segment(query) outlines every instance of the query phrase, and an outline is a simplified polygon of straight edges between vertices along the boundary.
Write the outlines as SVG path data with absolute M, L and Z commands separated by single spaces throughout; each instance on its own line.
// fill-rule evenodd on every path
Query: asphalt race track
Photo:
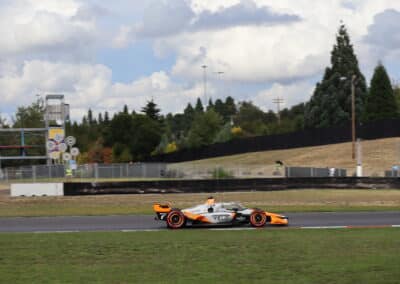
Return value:
M 165 229 L 165 223 L 154 220 L 154 216 L 150 215 L 133 215 L 131 216 L 91 216 L 45 217 L 32 217 L 0 218 L 0 232 L 65 232 L 88 231 L 135 231 L 156 230 Z M 364 227 L 400 227 L 400 211 L 395 212 L 366 212 L 332 213 L 289 213 L 285 215 L 289 217 L 289 227 L 298 228 L 319 228 Z M 284 227 L 278 227 L 266 226 L 266 229 L 277 228 L 286 228 Z

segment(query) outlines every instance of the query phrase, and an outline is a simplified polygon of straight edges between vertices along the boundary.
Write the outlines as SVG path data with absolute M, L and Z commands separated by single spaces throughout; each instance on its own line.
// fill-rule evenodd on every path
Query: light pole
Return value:
M 226 72 L 220 71 L 214 72 L 216 75 L 217 73 L 218 83 L 221 83 L 221 75 L 222 75 Z M 222 90 L 224 89 L 222 88 L 221 88 Z
M 203 69 L 203 79 L 204 95 L 203 93 L 204 99 L 204 104 L 206 107 L 207 103 L 206 90 L 207 79 L 206 75 L 206 71 L 207 65 L 203 65 L 201 66 Z
M 352 118 L 352 159 L 355 160 L 355 149 L 356 131 L 356 123 L 355 104 L 355 87 L 356 75 L 353 75 L 351 81 L 351 100 Z

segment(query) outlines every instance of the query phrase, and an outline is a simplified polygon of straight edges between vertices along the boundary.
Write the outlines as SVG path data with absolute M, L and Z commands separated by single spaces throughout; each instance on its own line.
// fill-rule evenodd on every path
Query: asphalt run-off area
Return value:
M 167 229 L 164 222 L 155 220 L 153 215 L 141 215 L 117 216 L 76 216 L 54 217 L 9 217 L 0 218 L 0 232 L 32 232 L 36 233 L 53 232 L 73 232 L 96 231 L 122 231 L 126 232 L 135 231 L 154 231 Z M 334 212 L 318 213 L 291 213 L 285 214 L 289 219 L 289 227 L 284 227 L 266 225 L 266 229 L 300 228 L 305 229 L 322 229 L 372 227 L 400 227 L 400 211 L 394 212 L 342 212 L 338 213 Z M 239 227 L 204 227 L 208 229 L 249 229 L 252 227 L 246 226 Z

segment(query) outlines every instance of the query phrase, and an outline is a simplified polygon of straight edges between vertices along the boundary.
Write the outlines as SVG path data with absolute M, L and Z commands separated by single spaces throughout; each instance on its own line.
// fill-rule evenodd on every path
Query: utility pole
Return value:
M 356 75 L 354 75 L 352 76 L 351 85 L 351 97 L 352 121 L 352 159 L 355 160 L 355 153 L 356 127 L 356 123 L 355 104 L 355 87 Z
M 279 126 L 281 123 L 280 110 L 280 106 L 284 101 L 284 99 L 282 98 L 276 97 L 278 98 L 273 99 L 273 104 L 274 102 L 277 106 L 277 110 L 278 124 Z
M 207 65 L 203 65 L 201 66 L 203 69 L 203 79 L 204 95 L 203 93 L 204 99 L 203 97 L 204 101 L 204 106 L 208 105 L 207 104 L 207 99 L 206 90 L 207 80 L 206 71 Z

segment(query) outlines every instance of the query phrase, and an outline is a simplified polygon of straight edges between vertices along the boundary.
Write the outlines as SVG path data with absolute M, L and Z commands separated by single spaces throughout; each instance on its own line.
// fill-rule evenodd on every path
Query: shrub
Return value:
M 212 178 L 217 179 L 223 179 L 232 178 L 235 176 L 232 173 L 225 170 L 221 167 L 218 167 L 212 171 Z

